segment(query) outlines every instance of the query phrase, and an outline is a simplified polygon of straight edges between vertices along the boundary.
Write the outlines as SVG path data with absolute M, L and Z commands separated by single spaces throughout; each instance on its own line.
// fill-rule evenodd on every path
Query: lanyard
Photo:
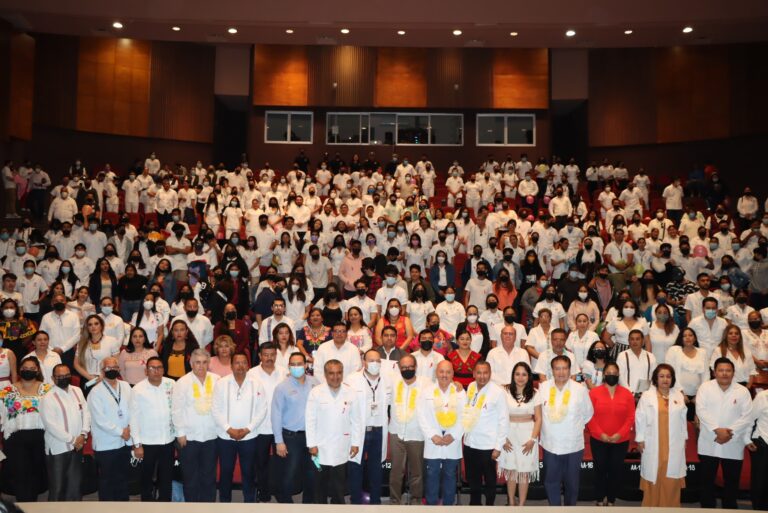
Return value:
M 376 392 L 381 382 L 380 378 L 376 380 L 376 386 L 374 387 L 368 379 L 369 378 L 365 377 L 365 381 L 366 381 L 372 393 L 373 400 L 375 403 L 376 397 Z
M 118 384 L 118 393 L 116 396 L 112 390 L 112 388 L 109 384 L 105 382 L 104 385 L 106 389 L 107 389 L 109 393 L 115 401 L 118 406 L 118 408 L 120 407 L 121 397 L 121 389 L 119 383 Z

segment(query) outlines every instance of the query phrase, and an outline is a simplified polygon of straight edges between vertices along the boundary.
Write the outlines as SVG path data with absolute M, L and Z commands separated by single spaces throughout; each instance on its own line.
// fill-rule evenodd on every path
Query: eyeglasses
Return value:
M 105 366 L 104 371 L 116 370 L 119 370 L 119 367 L 115 367 L 114 366 L 110 367 L 106 367 Z
M 333 330 L 333 333 L 341 334 L 345 334 L 348 332 L 345 330 L 340 330 L 337 329 Z
M 157 372 L 161 372 L 165 369 L 161 366 L 151 366 L 146 368 L 148 369 L 148 370 Z

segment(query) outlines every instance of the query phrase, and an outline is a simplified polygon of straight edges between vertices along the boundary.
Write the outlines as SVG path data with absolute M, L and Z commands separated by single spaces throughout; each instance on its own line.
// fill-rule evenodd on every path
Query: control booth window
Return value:
M 476 145 L 481 146 L 536 146 L 535 114 L 478 114 L 476 128 Z
M 270 111 L 265 112 L 265 143 L 313 143 L 313 112 Z

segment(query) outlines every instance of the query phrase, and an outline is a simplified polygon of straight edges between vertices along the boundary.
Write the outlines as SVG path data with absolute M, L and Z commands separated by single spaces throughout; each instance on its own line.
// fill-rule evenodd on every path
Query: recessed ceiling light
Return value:
M 398 30 L 397 33 L 399 35 L 404 35 L 407 33 L 403 30 Z
M 172 30 L 177 32 L 182 30 L 181 29 L 179 26 L 174 26 L 173 25 Z
M 237 34 L 238 30 L 236 28 L 232 27 L 231 27 L 227 30 L 229 34 Z
M 633 32 L 633 30 L 629 29 L 628 29 L 624 31 L 624 34 L 627 35 L 631 35 Z
M 344 28 L 339 31 L 343 34 L 349 34 L 350 30 L 346 28 Z
M 123 28 L 123 24 L 121 22 L 117 21 L 116 21 L 111 25 L 116 29 L 121 29 Z
M 565 34 L 568 37 L 572 37 L 576 35 L 576 34 L 575 30 L 569 29 L 571 30 L 567 30 Z
M 687 26 L 681 31 L 686 34 L 691 33 L 693 30 L 693 28 L 689 26 Z
M 510 32 L 510 36 L 515 37 L 517 37 L 519 35 L 518 32 L 512 31 L 514 32 Z
M 458 29 L 456 29 L 452 32 L 454 36 L 458 36 L 462 35 L 462 31 Z
M 292 29 L 287 29 L 285 30 L 286 34 L 293 34 L 294 32 L 294 30 Z

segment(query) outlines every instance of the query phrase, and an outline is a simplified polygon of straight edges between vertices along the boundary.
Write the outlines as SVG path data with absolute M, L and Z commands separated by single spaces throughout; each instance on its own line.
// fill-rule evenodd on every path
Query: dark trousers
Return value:
M 99 501 L 129 501 L 129 478 L 130 460 L 131 456 L 129 447 L 125 446 L 117 449 L 102 451 L 95 451 L 94 454 L 98 470 L 98 491 Z
M 752 440 L 757 447 L 756 451 L 751 453 L 751 493 L 752 505 L 754 510 L 768 510 L 768 446 L 762 438 Z
M 590 442 L 594 464 L 595 472 L 594 490 L 595 494 L 595 500 L 601 503 L 605 497 L 608 503 L 615 503 L 616 497 L 616 493 L 620 484 L 623 468 L 623 464 L 628 448 L 628 441 L 620 443 L 606 443 L 591 437 Z
M 173 443 L 162 445 L 143 445 L 144 457 L 142 462 L 140 471 L 141 491 L 141 501 L 148 501 L 171 502 L 171 486 L 174 462 L 174 447 Z M 155 486 L 157 489 L 157 497 L 155 500 Z M 155 474 L 157 478 L 155 483 Z
M 204 442 L 188 441 L 180 453 L 180 459 L 182 467 L 184 495 L 185 502 L 216 502 L 216 440 L 210 440 Z
M 490 506 L 494 505 L 496 493 L 496 462 L 492 457 L 492 450 L 484 450 L 474 449 L 465 445 L 463 449 L 465 468 L 470 491 L 470 505 L 482 505 L 481 495 L 485 494 L 485 505 Z
M 543 459 L 545 474 L 544 485 L 549 505 L 554 506 L 567 505 L 565 506 L 576 505 L 579 491 L 580 468 L 583 456 L 583 449 L 573 453 L 560 455 L 556 455 L 545 450 Z M 563 491 L 563 500 L 561 503 L 561 488 Z
M 566 224 L 568 219 L 568 216 L 556 216 L 555 219 L 555 228 L 558 230 L 562 229 Z
M 39 492 L 44 489 L 44 484 L 46 477 L 44 433 L 43 429 L 25 429 L 14 432 L 5 442 L 4 450 L 7 457 L 5 464 L 9 467 L 7 475 L 11 477 L 17 502 L 36 502 Z
M 73 450 L 67 452 L 55 455 L 46 455 L 46 465 L 48 477 L 48 501 L 80 501 L 82 498 L 81 490 L 82 474 L 82 453 Z
M 330 504 L 345 504 L 346 463 L 336 466 L 321 465 L 321 471 L 315 470 L 316 474 L 315 485 L 315 504 L 327 504 L 330 497 Z
M 671 220 L 674 224 L 675 226 L 679 226 L 679 224 L 683 214 L 683 210 L 667 210 L 666 213 L 667 218 Z
M 702 508 L 716 508 L 715 485 L 716 474 L 719 466 L 722 465 L 723 488 L 722 497 L 722 507 L 726 509 L 737 509 L 737 498 L 740 475 L 743 461 L 737 460 L 699 455 L 700 462 L 699 467 L 701 488 L 700 493 L 700 502 Z
M 447 506 L 455 504 L 457 488 L 457 471 L 460 460 L 446 459 L 425 459 L 425 470 L 424 493 L 427 505 L 438 505 L 440 500 L 442 500 L 442 505 Z
M 283 440 L 287 448 L 288 453 L 285 458 L 281 458 L 281 476 L 277 500 L 281 503 L 293 503 L 292 496 L 298 479 L 300 485 L 299 488 L 303 491 L 302 502 L 306 504 L 314 503 L 315 493 L 315 471 L 306 444 L 305 431 L 295 431 L 283 430 Z
M 218 437 L 216 441 L 220 465 L 219 492 L 219 501 L 229 503 L 232 499 L 232 483 L 236 459 L 239 459 L 241 473 L 244 502 L 249 503 L 255 503 L 255 490 L 254 467 L 256 448 L 256 438 L 240 441 L 225 440 Z
M 36 189 L 30 191 L 28 198 L 28 204 L 34 220 L 39 221 L 44 218 L 46 195 L 46 190 L 42 189 Z
M 348 482 L 350 493 L 351 504 L 362 504 L 362 494 L 364 473 L 368 476 L 368 480 L 370 485 L 370 504 L 381 504 L 381 493 L 383 474 L 381 463 L 382 459 L 382 437 L 383 429 L 378 427 L 365 432 L 365 438 L 363 447 L 362 464 L 358 464 L 354 462 L 349 462 Z
M 257 498 L 258 502 L 270 502 L 271 498 L 269 470 L 270 456 L 270 452 L 274 443 L 274 435 L 263 434 L 256 437 L 255 460 L 255 471 L 257 491 Z

